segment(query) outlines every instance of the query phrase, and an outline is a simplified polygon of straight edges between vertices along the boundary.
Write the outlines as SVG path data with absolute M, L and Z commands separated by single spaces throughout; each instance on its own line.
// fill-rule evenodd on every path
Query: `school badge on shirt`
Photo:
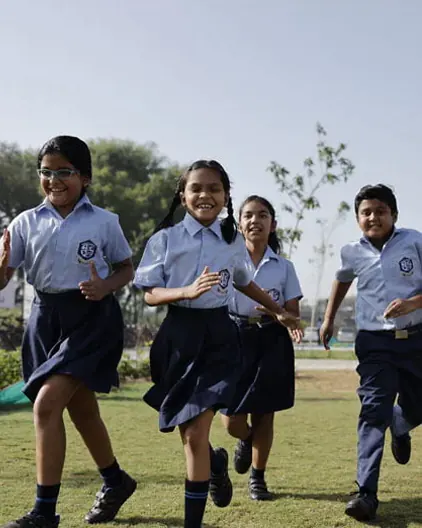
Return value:
M 273 288 L 265 291 L 271 296 L 271 297 L 273 301 L 278 302 L 280 298 L 280 293 L 277 289 Z
M 95 255 L 97 250 L 97 246 L 91 240 L 87 240 L 79 243 L 77 252 L 78 256 L 78 261 L 81 263 L 86 263 L 92 259 Z
M 225 269 L 219 271 L 219 278 L 218 291 L 221 293 L 226 293 L 226 290 L 228 286 L 230 279 L 230 274 L 229 270 Z
M 407 257 L 403 257 L 399 262 L 399 266 L 403 276 L 413 275 L 413 269 L 414 268 L 412 259 L 411 259 Z

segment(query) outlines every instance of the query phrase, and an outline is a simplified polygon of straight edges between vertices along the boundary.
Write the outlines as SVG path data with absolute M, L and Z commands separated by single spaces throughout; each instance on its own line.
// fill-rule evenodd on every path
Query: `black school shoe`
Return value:
M 249 491 L 249 495 L 252 500 L 263 501 L 270 501 L 274 498 L 272 493 L 268 491 L 266 483 L 264 479 L 254 477 L 250 477 L 248 484 Z
M 104 523 L 112 521 L 116 516 L 121 507 L 130 497 L 135 491 L 138 483 L 125 472 L 122 470 L 122 482 L 120 486 L 111 488 L 107 488 L 103 485 L 100 491 L 96 493 L 96 498 L 92 507 L 85 517 L 85 521 L 91 524 L 100 523 Z
M 248 472 L 252 462 L 252 435 L 250 435 L 248 439 L 244 440 L 239 440 L 236 446 L 234 453 L 234 457 L 233 461 L 236 472 L 240 474 L 244 474 Z
M 369 491 L 361 487 L 359 491 L 353 499 L 349 501 L 346 507 L 345 511 L 346 515 L 350 516 L 358 521 L 368 521 L 373 520 L 376 516 L 377 509 L 379 504 L 376 493 Z
M 217 474 L 211 472 L 209 492 L 215 505 L 222 508 L 228 506 L 232 500 L 233 490 L 231 481 L 228 472 L 228 452 L 223 448 L 214 448 L 214 456 L 221 457 L 223 470 Z
M 60 520 L 60 516 L 56 515 L 54 519 L 52 520 L 45 517 L 32 512 L 30 512 L 21 518 L 10 522 L 3 526 L 2 528 L 57 528 Z
M 411 436 L 407 433 L 400 436 L 396 436 L 392 434 L 391 443 L 391 448 L 393 456 L 397 463 L 404 465 L 408 463 L 410 459 L 411 455 Z

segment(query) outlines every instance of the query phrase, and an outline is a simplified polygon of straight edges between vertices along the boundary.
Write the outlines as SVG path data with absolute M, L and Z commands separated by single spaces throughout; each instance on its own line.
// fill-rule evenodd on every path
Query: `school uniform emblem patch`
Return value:
M 224 269 L 219 272 L 219 287 L 225 290 L 228 286 L 230 278 L 230 272 L 226 269 Z
M 280 298 L 280 292 L 276 289 L 272 288 L 274 289 L 267 290 L 267 292 L 275 302 L 278 302 Z
M 85 261 L 91 260 L 94 257 L 96 253 L 97 247 L 91 240 L 87 240 L 80 243 L 79 244 L 77 252 L 78 256 Z
M 406 257 L 404 257 L 399 261 L 399 265 L 400 269 L 403 274 L 408 275 L 412 273 L 413 269 L 413 262 L 410 258 Z

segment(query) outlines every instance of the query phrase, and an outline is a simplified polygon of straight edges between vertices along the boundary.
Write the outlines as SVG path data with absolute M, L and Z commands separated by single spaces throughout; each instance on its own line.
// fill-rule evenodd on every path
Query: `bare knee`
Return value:
M 247 424 L 247 415 L 240 415 L 236 416 L 225 417 L 223 422 L 225 427 L 227 431 L 231 436 L 235 438 L 244 439 L 249 433 L 249 428 Z
M 209 441 L 208 435 L 208 431 L 201 427 L 201 424 L 193 422 L 186 427 L 183 433 L 183 442 L 186 448 L 193 453 L 199 452 L 203 449 L 205 445 L 208 445 Z
M 48 391 L 50 392 L 40 393 L 36 399 L 33 410 L 34 414 L 34 420 L 37 425 L 44 425 L 48 423 L 54 422 L 62 419 L 64 408 L 57 399 L 52 391 Z

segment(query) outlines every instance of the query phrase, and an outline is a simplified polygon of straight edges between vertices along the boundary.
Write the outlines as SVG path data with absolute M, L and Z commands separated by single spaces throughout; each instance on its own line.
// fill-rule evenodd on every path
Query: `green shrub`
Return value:
M 137 360 L 133 360 L 129 358 L 124 356 L 120 362 L 118 369 L 119 374 L 122 380 L 146 379 L 150 379 L 150 365 L 148 359 Z
M 0 390 L 7 386 L 17 382 L 22 379 L 21 370 L 21 362 L 20 353 L 16 351 L 10 351 L 0 350 Z

